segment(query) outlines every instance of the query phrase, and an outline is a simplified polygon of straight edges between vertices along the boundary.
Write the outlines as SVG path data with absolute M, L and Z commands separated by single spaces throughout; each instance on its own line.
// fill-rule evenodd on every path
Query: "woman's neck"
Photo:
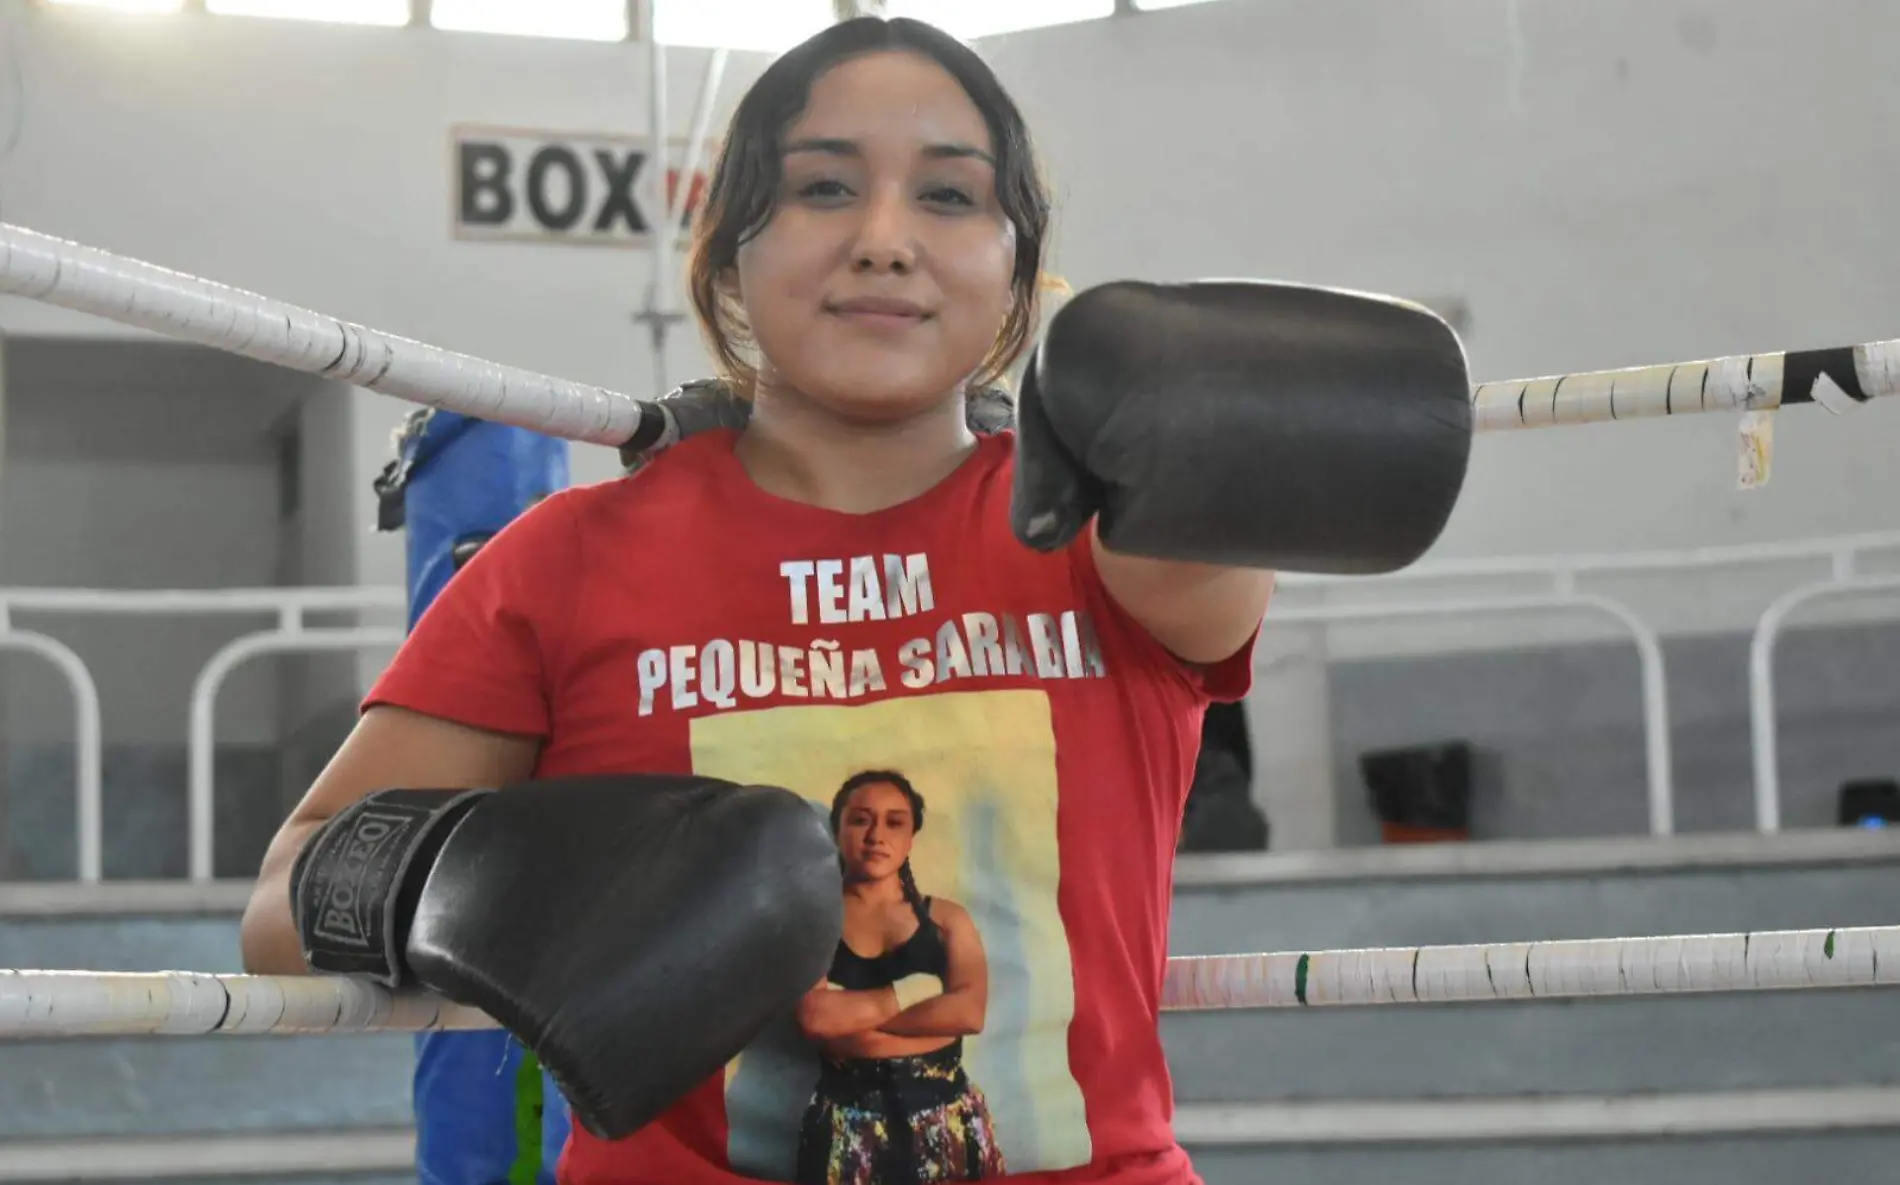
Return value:
M 893 876 L 873 879 L 848 880 L 844 887 L 844 894 L 846 898 L 865 904 L 882 905 L 891 904 L 904 899 L 903 888 Z
M 736 447 L 736 455 L 756 485 L 780 498 L 845 513 L 868 514 L 901 504 L 922 495 L 957 470 L 975 446 L 961 395 L 918 415 L 887 423 L 847 420 L 795 392 L 763 384 L 755 397 L 750 420 Z

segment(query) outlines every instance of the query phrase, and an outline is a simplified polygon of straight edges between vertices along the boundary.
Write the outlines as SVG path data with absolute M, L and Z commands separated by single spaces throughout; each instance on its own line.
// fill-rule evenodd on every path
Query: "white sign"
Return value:
M 456 239 L 570 244 L 587 246 L 648 247 L 662 213 L 656 178 L 649 167 L 649 140 L 641 136 L 558 132 L 459 125 L 453 129 L 454 233 Z M 683 139 L 668 142 L 667 192 L 677 194 L 687 149 Z M 702 170 L 690 186 L 687 228 L 702 199 L 707 178 Z

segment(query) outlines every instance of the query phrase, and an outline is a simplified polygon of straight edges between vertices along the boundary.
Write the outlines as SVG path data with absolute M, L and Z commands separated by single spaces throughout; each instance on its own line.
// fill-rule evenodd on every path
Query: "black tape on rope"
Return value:
M 1850 346 L 1793 351 L 1784 355 L 1782 404 L 1819 402 L 1825 405 L 1830 401 L 1824 396 L 1816 398 L 1815 388 L 1824 376 L 1844 395 L 1856 403 L 1868 403 L 1872 397 L 1862 387 L 1855 359 L 1855 348 Z

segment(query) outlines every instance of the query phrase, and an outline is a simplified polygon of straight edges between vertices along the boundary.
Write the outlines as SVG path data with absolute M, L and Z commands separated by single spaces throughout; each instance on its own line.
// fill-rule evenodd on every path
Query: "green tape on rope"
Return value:
M 1827 935 L 1824 944 L 1824 953 L 1825 957 L 1831 960 L 1835 955 L 1835 932 L 1830 930 Z
M 1302 1005 L 1307 1004 L 1307 990 L 1310 955 L 1302 954 L 1297 961 L 1295 987 L 1297 1001 Z

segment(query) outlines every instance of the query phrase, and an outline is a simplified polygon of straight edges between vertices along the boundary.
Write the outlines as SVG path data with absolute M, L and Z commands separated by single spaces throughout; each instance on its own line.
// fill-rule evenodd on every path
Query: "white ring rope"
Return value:
M 1583 424 L 1705 412 L 1744 412 L 1815 402 L 1837 415 L 1878 397 L 1900 394 L 1900 339 L 1843 347 L 1733 356 L 1716 359 L 1479 384 L 1473 391 L 1474 428 L 1479 431 Z
M 1514 1001 L 1541 999 L 1900 985 L 1900 926 L 1733 934 L 1171 958 L 1165 976 L 1162 1006 L 1165 1011 Z M 0 970 L 0 1038 L 145 1034 L 318 1033 L 496 1027 L 484 1014 L 421 992 L 392 993 L 363 981 L 336 977 L 272 977 L 174 972 L 153 974 Z
M 0 222 L 0 291 L 312 374 L 339 380 L 409 401 L 569 439 L 618 447 L 632 439 L 642 423 L 643 404 L 627 395 L 478 359 L 357 325 L 279 301 Z
M 626 395 L 459 354 L 139 261 L 0 222 L 0 291 L 355 385 L 409 401 L 543 432 L 559 438 L 620 447 L 646 427 L 645 445 L 658 442 L 669 425 L 654 417 L 655 404 Z M 1900 393 L 1900 340 L 1833 348 L 1737 356 L 1704 361 L 1483 383 L 1472 391 L 1475 429 L 1481 431 L 1578 424 L 1703 412 L 1757 410 L 1815 401 L 1837 413 L 1872 399 Z
M 1900 927 L 1879 927 L 1314 952 L 1169 959 L 1162 1008 L 1176 1011 L 1349 1005 L 1470 1003 L 1544 999 L 1900 985 Z
M 0 1038 L 156 1034 L 164 1035 L 325 1033 L 497 1027 L 486 1015 L 421 992 L 392 993 L 376 984 L 342 977 L 217 975 L 189 972 L 136 973 L 0 970 Z

